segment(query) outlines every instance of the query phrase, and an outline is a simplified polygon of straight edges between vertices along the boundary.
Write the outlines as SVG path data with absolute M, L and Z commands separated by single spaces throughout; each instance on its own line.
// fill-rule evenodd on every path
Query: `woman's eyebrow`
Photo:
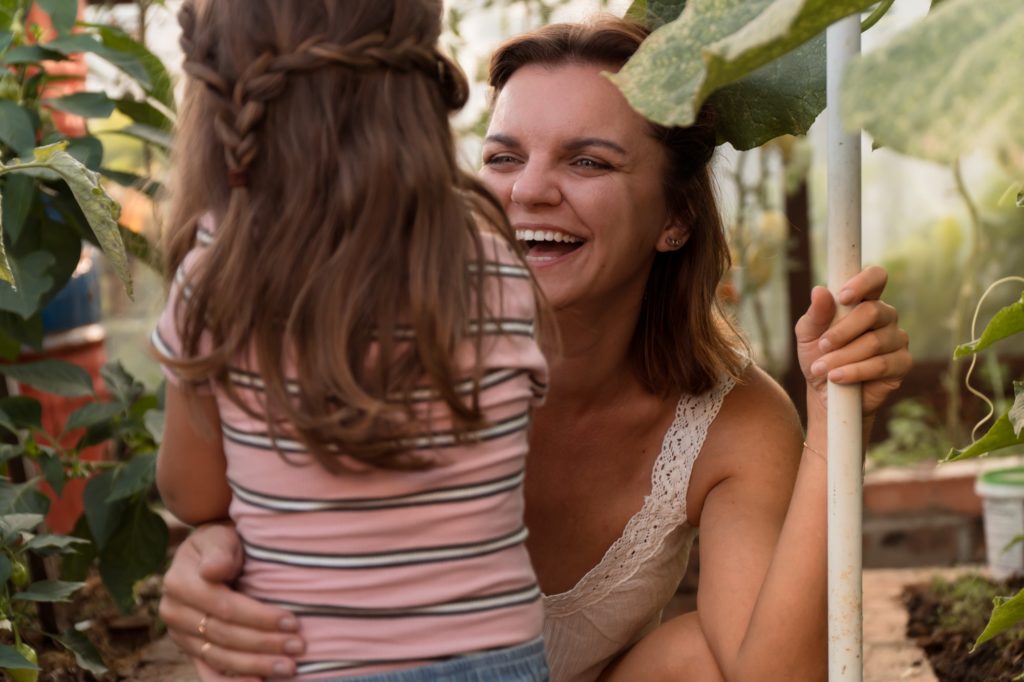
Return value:
M 517 138 L 507 135 L 499 133 L 495 133 L 485 137 L 484 142 L 487 143 L 495 143 L 511 147 L 517 147 L 521 146 Z
M 577 151 L 584 148 L 595 146 L 605 148 L 618 153 L 624 156 L 628 155 L 625 149 L 619 145 L 609 140 L 603 138 L 588 137 L 584 138 L 575 138 L 566 142 L 563 146 L 567 151 Z

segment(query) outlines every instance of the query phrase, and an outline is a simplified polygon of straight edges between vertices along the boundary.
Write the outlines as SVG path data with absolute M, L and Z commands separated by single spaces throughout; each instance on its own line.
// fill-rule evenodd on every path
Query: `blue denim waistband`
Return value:
M 452 658 L 433 664 L 363 676 L 334 677 L 316 682 L 548 682 L 548 672 L 542 637 L 521 645 Z

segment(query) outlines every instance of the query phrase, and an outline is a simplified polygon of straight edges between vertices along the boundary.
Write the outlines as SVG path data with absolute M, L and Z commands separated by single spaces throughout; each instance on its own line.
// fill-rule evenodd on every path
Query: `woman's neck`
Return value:
M 559 332 L 559 348 L 548 354 L 550 370 L 550 389 L 547 400 L 547 406 L 571 406 L 573 411 L 585 410 L 619 400 L 638 383 L 630 357 L 630 348 L 639 315 L 639 307 L 634 296 L 625 301 L 615 300 L 558 309 L 554 316 Z

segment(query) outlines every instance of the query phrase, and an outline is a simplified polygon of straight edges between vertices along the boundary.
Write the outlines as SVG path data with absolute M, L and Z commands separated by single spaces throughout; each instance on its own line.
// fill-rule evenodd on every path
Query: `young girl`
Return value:
M 531 406 L 544 394 L 546 366 L 535 339 L 534 281 L 512 246 L 515 237 L 498 207 L 476 180 L 458 170 L 447 116 L 467 99 L 464 75 L 435 48 L 440 28 L 441 0 L 186 0 L 181 16 L 187 86 L 177 143 L 177 181 L 168 247 L 169 301 L 152 339 L 167 372 L 167 426 L 158 464 L 158 485 L 169 510 L 191 525 L 230 516 L 243 540 L 246 564 L 238 586 L 250 595 L 294 613 L 307 646 L 297 666 L 299 679 L 448 680 L 544 680 L 540 592 L 524 546 L 522 484 Z M 228 631 L 207 616 L 195 624 L 204 660 L 196 663 L 206 680 Z

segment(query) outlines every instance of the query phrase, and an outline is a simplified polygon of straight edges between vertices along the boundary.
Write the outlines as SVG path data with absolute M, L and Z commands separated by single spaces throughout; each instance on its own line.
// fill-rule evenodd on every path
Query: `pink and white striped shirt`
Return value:
M 298 664 L 299 679 L 362 675 L 428 663 L 462 654 L 517 645 L 539 637 L 542 626 L 541 594 L 525 548 L 522 489 L 531 407 L 544 397 L 547 366 L 534 338 L 535 304 L 528 271 L 499 237 L 484 233 L 487 309 L 498 314 L 477 327 L 486 340 L 480 401 L 487 423 L 467 438 L 454 438 L 447 407 L 429 387 L 414 394 L 422 429 L 407 444 L 439 464 L 423 471 L 364 470 L 335 476 L 321 468 L 298 441 L 278 437 L 276 453 L 265 423 L 246 415 L 216 384 L 212 388 L 220 412 L 228 481 L 233 492 L 230 513 L 242 538 L 246 559 L 239 586 L 247 595 L 291 610 L 298 616 L 308 649 Z M 215 235 L 208 223 L 180 269 L 152 338 L 159 353 L 173 358 L 182 356 L 175 306 L 180 297 L 189 295 L 188 276 Z M 243 398 L 263 390 L 258 368 L 246 360 L 230 372 L 228 379 Z M 170 382 L 180 381 L 171 370 L 164 368 Z M 472 383 L 467 380 L 459 389 L 468 393 Z

